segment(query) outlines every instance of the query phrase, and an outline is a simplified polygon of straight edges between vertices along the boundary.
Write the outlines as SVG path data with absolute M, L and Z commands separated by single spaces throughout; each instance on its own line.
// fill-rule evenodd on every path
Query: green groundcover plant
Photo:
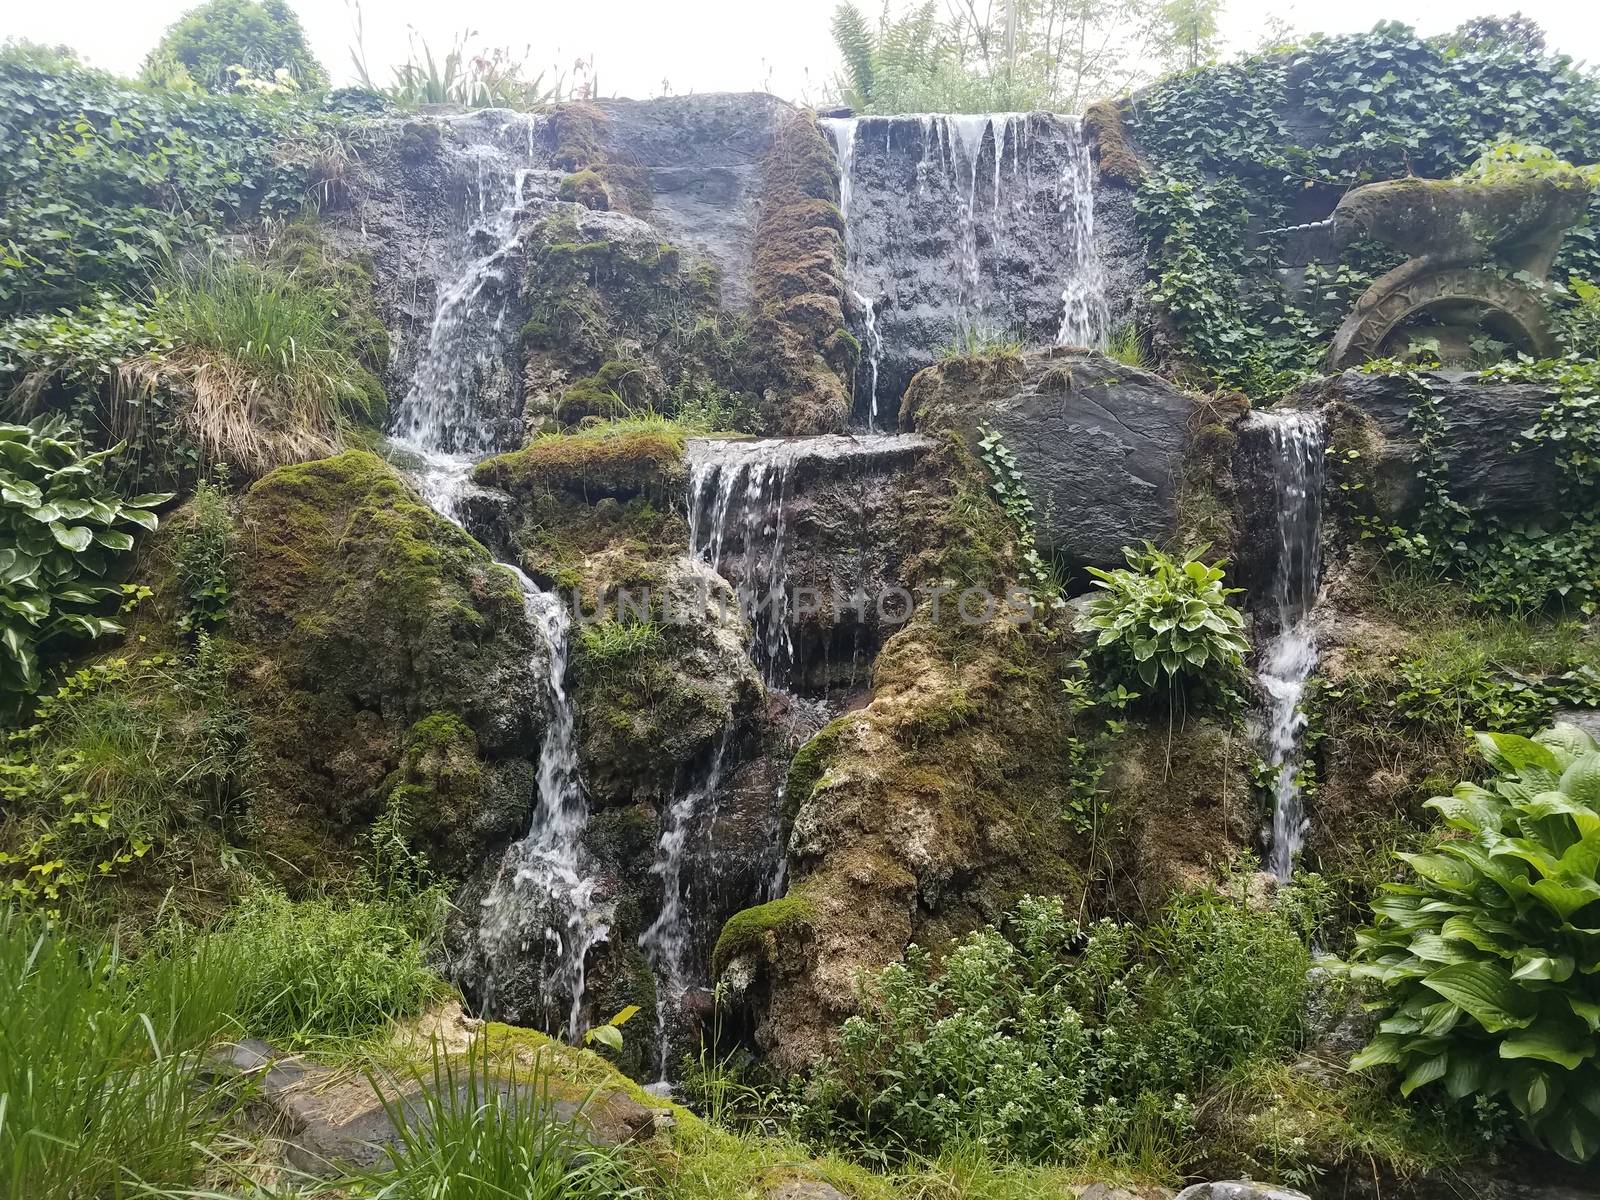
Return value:
M 1447 825 L 1427 852 L 1399 855 L 1409 869 L 1405 881 L 1385 885 L 1372 906 L 1377 920 L 1361 932 L 1347 969 L 1355 978 L 1378 985 L 1384 1016 L 1372 1041 L 1352 1062 L 1356 1070 L 1390 1065 L 1399 1072 L 1404 1094 L 1435 1085 L 1459 1102 L 1483 1098 L 1507 1102 L 1530 1137 L 1565 1157 L 1582 1163 L 1600 1152 L 1600 917 L 1600 749 L 1589 735 L 1571 725 L 1557 724 L 1531 739 L 1511 734 L 1478 734 L 1477 745 L 1495 774 L 1485 787 L 1467 781 L 1429 802 Z
M 115 450 L 85 455 L 61 418 L 50 418 L 27 425 L 0 424 L 0 713 L 15 707 L 21 699 L 36 692 L 42 682 L 41 657 L 70 639 L 92 639 L 121 629 L 118 623 L 101 613 L 108 601 L 120 595 L 120 588 L 103 582 L 117 555 L 133 547 L 132 528 L 154 529 L 158 521 L 151 509 L 172 498 L 167 493 L 121 498 L 106 487 L 101 465 Z

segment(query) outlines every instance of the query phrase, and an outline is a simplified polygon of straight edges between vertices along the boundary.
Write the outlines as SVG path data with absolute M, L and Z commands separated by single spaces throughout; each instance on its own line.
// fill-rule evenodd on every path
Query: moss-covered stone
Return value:
M 845 331 L 843 222 L 838 207 L 838 184 L 832 154 L 811 113 L 797 112 L 779 126 L 762 166 L 762 201 L 757 223 L 752 282 L 757 314 L 754 331 L 765 421 L 770 431 L 796 435 L 828 432 L 841 429 L 849 418 L 851 380 L 859 350 Z
M 1089 105 L 1085 111 L 1083 121 L 1084 129 L 1092 137 L 1096 151 L 1096 160 L 1101 178 L 1131 187 L 1137 185 L 1144 178 L 1146 171 L 1128 136 L 1122 118 L 1121 103 L 1111 100 L 1102 100 Z
M 793 939 L 808 928 L 815 910 L 811 903 L 802 893 L 792 893 L 786 896 L 736 913 L 724 925 L 718 937 L 712 957 L 712 976 L 715 980 L 735 958 L 746 954 L 776 953 L 777 938 Z
M 239 571 L 228 631 L 238 650 L 238 685 L 247 720 L 248 823 L 265 861 L 291 885 L 314 886 L 365 857 L 364 833 L 395 792 L 408 804 L 424 842 L 453 871 L 481 857 L 487 845 L 515 834 L 526 818 L 543 701 L 539 650 L 524 614 L 519 586 L 475 541 L 428 509 L 380 458 L 354 450 L 335 457 L 281 468 L 256 483 L 239 503 Z
M 629 498 L 643 496 L 676 498 L 681 482 L 685 439 L 682 431 L 671 428 L 634 428 L 601 426 L 573 434 L 549 435 L 535 439 L 522 449 L 486 460 L 474 469 L 475 481 L 523 496 L 560 491 L 589 501 L 607 497 Z
M 563 178 L 558 187 L 558 197 L 563 200 L 578 203 L 591 210 L 606 211 L 612 208 L 611 196 L 604 180 L 596 171 L 586 168 Z

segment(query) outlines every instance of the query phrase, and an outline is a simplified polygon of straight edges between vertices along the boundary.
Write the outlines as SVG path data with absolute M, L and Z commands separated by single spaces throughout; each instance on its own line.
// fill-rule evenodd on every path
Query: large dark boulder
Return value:
M 1176 531 L 1179 476 L 1195 402 L 1191 396 L 1153 374 L 1090 353 L 1057 349 L 1011 357 L 950 359 L 918 374 L 907 391 L 901 421 L 922 431 L 957 430 L 975 446 L 982 428 L 993 428 L 1016 457 L 1025 489 L 1033 503 L 1041 551 L 1052 551 L 1077 564 L 1109 565 L 1122 563 L 1122 548 L 1147 539 L 1160 542 Z
M 369 827 L 385 810 L 397 808 L 436 866 L 461 874 L 523 828 L 533 793 L 532 767 L 545 720 L 546 655 L 527 619 L 518 581 L 469 536 L 428 509 L 390 467 L 371 453 L 353 452 L 272 471 L 246 493 L 239 505 L 238 576 L 226 631 L 235 652 L 241 704 L 247 712 L 245 782 L 248 824 L 266 862 L 291 886 L 316 886 L 370 858 Z
M 1441 371 L 1416 376 L 1431 393 L 1443 426 L 1436 444 L 1442 452 L 1452 498 L 1475 511 L 1515 520 L 1549 513 L 1558 507 L 1560 479 L 1552 446 L 1531 444 L 1525 436 L 1545 409 L 1557 400 L 1557 392 L 1545 385 L 1489 381 L 1478 374 Z M 1417 472 L 1418 435 L 1410 416 L 1424 398 L 1411 377 L 1349 370 L 1303 389 L 1292 401 L 1301 406 L 1333 402 L 1370 417 L 1374 432 L 1373 498 L 1384 515 L 1401 520 L 1415 514 L 1423 498 L 1423 482 Z

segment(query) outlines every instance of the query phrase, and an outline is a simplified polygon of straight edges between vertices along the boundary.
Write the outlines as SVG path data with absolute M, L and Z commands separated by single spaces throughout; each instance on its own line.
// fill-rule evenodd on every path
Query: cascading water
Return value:
M 1307 682 L 1318 660 L 1311 616 L 1319 585 L 1325 421 L 1321 413 L 1289 411 L 1256 413 L 1249 419 L 1269 445 L 1277 507 L 1277 541 L 1272 590 L 1275 634 L 1261 654 L 1256 677 L 1267 706 L 1260 740 L 1274 779 L 1274 807 L 1267 866 L 1278 879 L 1288 881 L 1305 838 L 1306 823 L 1300 784 L 1300 739 L 1307 722 L 1300 706 Z
M 1104 276 L 1095 244 L 1093 185 L 1095 170 L 1081 120 L 1072 122 L 1069 130 L 1068 153 L 1063 170 L 1058 206 L 1068 230 L 1068 258 L 1062 295 L 1063 315 L 1056 342 L 1058 346 L 1103 347 L 1108 333 L 1109 316 Z
M 834 148 L 840 174 L 840 202 L 845 221 L 846 279 L 861 356 L 856 378 L 858 404 L 870 431 L 893 420 L 894 403 L 913 373 L 935 358 L 941 345 L 963 332 L 1018 334 L 1029 341 L 1101 348 L 1112 323 L 1107 271 L 1098 252 L 1091 140 L 1078 118 L 1041 114 L 997 113 L 825 119 L 821 123 Z M 890 416 L 879 421 L 886 399 Z
M 850 217 L 854 153 L 859 121 L 855 118 L 828 118 L 821 122 L 833 143 L 840 176 L 840 210 L 845 223 L 846 268 L 847 284 L 852 279 L 851 262 L 855 256 L 852 250 Z M 851 284 L 851 299 L 861 315 L 862 329 L 862 348 L 867 357 L 869 373 L 868 429 L 875 430 L 877 421 L 877 400 L 879 365 L 882 351 L 882 339 L 878 330 L 874 300 Z
M 688 858 L 689 837 L 705 807 L 714 804 L 722 785 L 730 731 L 724 731 L 707 765 L 680 784 L 673 801 L 664 810 L 656 858 L 651 869 L 662 883 L 662 905 L 656 918 L 638 940 L 657 978 L 657 1034 L 659 1085 L 667 1086 L 673 1018 L 683 1011 L 684 1002 L 695 982 L 692 961 L 693 933 L 691 883 L 684 877 L 684 866 Z
M 510 386 L 508 314 L 516 292 L 515 268 L 524 232 L 525 185 L 532 171 L 496 144 L 479 142 L 458 152 L 475 183 L 475 206 L 470 206 L 454 259 L 439 284 L 435 313 L 410 386 L 392 421 L 391 440 L 417 456 L 416 481 L 425 500 L 445 518 L 462 525 L 462 503 L 473 462 L 499 449 L 486 409 L 487 389 Z M 542 942 L 540 985 L 546 1028 L 562 1028 L 574 1039 L 580 1030 L 585 954 L 609 932 L 594 902 L 595 880 L 586 874 L 581 839 L 589 813 L 578 770 L 574 711 L 565 686 L 571 618 L 557 597 L 543 592 L 514 565 L 504 564 L 518 579 L 529 624 L 539 637 L 547 664 L 548 721 L 537 769 L 537 793 L 528 833 L 507 850 L 481 916 L 477 943 L 483 965 L 478 983 L 485 1012 L 495 1011 L 495 979 Z M 529 160 L 533 155 L 537 117 L 512 115 L 498 128 L 499 142 L 525 126 Z M 468 118 L 480 124 L 489 113 Z
M 801 446 L 795 442 L 772 439 L 729 443 L 691 463 L 688 497 L 691 553 L 715 571 L 740 580 L 739 598 L 755 632 L 752 654 L 769 687 L 785 685 L 793 659 L 794 644 L 790 626 L 791 606 L 786 555 L 787 511 L 790 471 Z M 738 561 L 730 561 L 730 552 L 737 550 Z

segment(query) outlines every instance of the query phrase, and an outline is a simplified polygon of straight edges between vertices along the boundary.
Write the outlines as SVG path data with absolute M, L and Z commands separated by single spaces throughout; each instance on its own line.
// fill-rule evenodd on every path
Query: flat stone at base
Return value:
M 1220 1181 L 1193 1185 L 1180 1193 L 1175 1200 L 1311 1200 L 1301 1192 L 1268 1184 L 1248 1181 Z

